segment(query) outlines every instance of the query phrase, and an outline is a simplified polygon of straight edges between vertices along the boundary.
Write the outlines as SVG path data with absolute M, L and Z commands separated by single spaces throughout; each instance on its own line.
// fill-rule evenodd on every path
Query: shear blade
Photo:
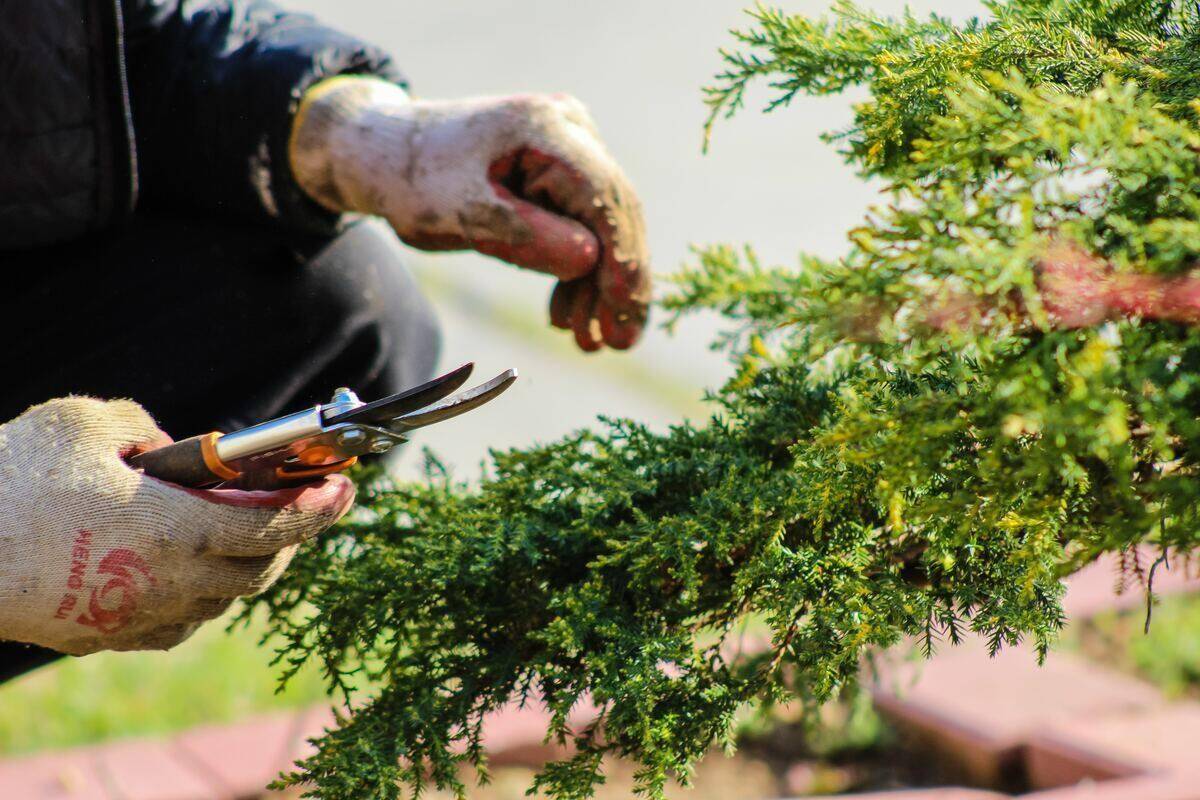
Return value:
M 344 423 L 372 424 L 387 428 L 396 417 L 422 409 L 454 392 L 464 384 L 470 376 L 475 366 L 471 361 L 450 372 L 403 392 L 365 404 L 359 407 L 325 420 L 324 424 L 328 426 Z
M 499 375 L 478 386 L 447 398 L 429 407 L 399 416 L 386 425 L 394 432 L 402 434 L 456 417 L 489 402 L 507 390 L 519 376 L 515 369 L 509 369 Z

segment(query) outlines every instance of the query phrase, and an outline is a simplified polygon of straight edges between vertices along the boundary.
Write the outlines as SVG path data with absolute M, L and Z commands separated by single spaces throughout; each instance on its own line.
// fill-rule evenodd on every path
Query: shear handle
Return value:
M 267 490 L 284 488 L 346 470 L 358 462 L 356 457 L 325 464 L 307 465 L 302 463 L 249 473 L 242 473 L 230 468 L 217 457 L 214 444 L 221 434 L 211 433 L 176 442 L 165 447 L 139 454 L 129 459 L 130 466 L 154 478 L 189 488 L 205 488 L 227 483 L 236 488 L 251 490 Z
M 216 442 L 221 434 L 215 432 L 189 438 L 164 447 L 138 454 L 127 460 L 130 466 L 158 479 L 190 488 L 200 488 L 239 478 L 241 473 L 232 469 L 216 455 Z

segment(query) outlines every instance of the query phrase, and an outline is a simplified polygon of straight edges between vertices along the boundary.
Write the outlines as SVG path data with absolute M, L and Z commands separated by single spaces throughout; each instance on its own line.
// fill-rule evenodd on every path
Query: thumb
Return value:
M 317 482 L 294 488 L 271 491 L 252 491 L 236 489 L 195 490 L 159 483 L 175 497 L 177 519 L 192 530 L 195 545 L 200 553 L 241 557 L 266 556 L 313 538 L 331 526 L 349 510 L 355 498 L 355 485 L 343 475 L 330 475 Z
M 514 155 L 495 161 L 489 172 L 489 181 L 504 215 L 509 218 L 509 225 L 499 226 L 494 224 L 473 226 L 480 232 L 471 244 L 477 251 L 527 269 L 549 274 L 566 281 L 574 280 L 593 271 L 600 259 L 601 247 L 596 235 L 583 223 L 516 195 L 502 183 L 502 178 L 511 171 Z

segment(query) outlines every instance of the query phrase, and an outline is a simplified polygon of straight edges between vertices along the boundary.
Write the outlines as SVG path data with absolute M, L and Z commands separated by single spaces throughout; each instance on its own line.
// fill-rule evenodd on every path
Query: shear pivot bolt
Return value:
M 384 454 L 390 451 L 393 447 L 393 443 L 386 439 L 376 439 L 370 443 L 369 451 L 375 454 Z
M 352 429 L 341 433 L 338 437 L 338 443 L 342 446 L 347 447 L 360 445 L 366 439 L 366 435 L 362 430 Z

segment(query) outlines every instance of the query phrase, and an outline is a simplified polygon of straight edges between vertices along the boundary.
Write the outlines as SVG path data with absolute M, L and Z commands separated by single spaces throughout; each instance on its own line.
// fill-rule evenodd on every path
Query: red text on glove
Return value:
M 136 611 L 141 590 L 137 576 L 152 586 L 157 584 L 145 561 L 133 551 L 121 548 L 112 550 L 101 559 L 97 572 L 101 575 L 113 575 L 100 589 L 92 589 L 87 612 L 80 615 L 76 621 L 80 624 L 96 628 L 106 634 L 112 634 L 126 626 Z
M 83 588 L 83 581 L 90 558 L 92 537 L 92 532 L 82 529 L 77 535 L 72 547 L 70 567 L 66 583 L 69 591 L 63 594 L 55 614 L 55 619 L 65 619 L 78 603 L 78 597 L 75 593 Z
M 109 551 L 101 558 L 96 570 L 98 577 L 106 582 L 98 588 L 92 588 L 86 610 L 76 618 L 76 623 L 95 628 L 105 634 L 115 633 L 127 625 L 135 613 L 144 587 L 156 585 L 156 581 L 144 559 L 130 549 L 118 548 Z M 67 581 L 68 592 L 64 594 L 54 617 L 66 619 L 79 603 L 78 591 L 82 590 L 91 554 L 92 533 L 88 531 L 79 531 L 72 549 L 72 559 Z

